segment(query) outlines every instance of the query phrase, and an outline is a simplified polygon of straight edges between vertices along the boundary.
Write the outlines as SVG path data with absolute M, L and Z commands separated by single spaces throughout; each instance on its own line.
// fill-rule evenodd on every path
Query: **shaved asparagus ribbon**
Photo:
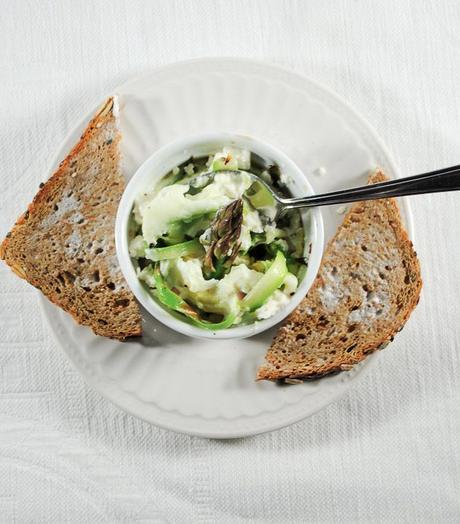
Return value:
M 253 311 L 263 305 L 275 290 L 279 288 L 283 283 L 288 273 L 285 256 L 281 251 L 277 251 L 274 261 L 265 273 L 245 297 L 242 302 L 243 309 Z
M 145 250 L 145 257 L 155 262 L 157 261 L 175 259 L 186 256 L 201 256 L 204 252 L 204 250 L 198 239 L 192 240 L 169 246 L 160 248 L 149 248 Z
M 154 280 L 156 285 L 155 294 L 160 302 L 167 307 L 185 315 L 195 325 L 203 329 L 210 330 L 219 330 L 228 328 L 234 323 L 236 316 L 234 313 L 229 313 L 220 323 L 214 323 L 203 320 L 199 317 L 199 313 L 176 293 L 168 287 L 161 274 L 159 266 L 157 264 L 153 271 Z

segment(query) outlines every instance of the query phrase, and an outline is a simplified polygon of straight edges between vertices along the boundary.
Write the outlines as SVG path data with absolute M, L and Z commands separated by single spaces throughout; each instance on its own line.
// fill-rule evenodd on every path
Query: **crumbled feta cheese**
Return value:
M 143 235 L 138 235 L 132 239 L 129 243 L 129 253 L 131 257 L 136 258 L 140 258 L 145 256 L 145 249 L 147 248 L 147 244 L 144 240 L 142 236 Z
M 266 170 L 265 170 L 261 172 L 260 177 L 263 181 L 270 185 L 274 184 L 271 176 L 270 173 Z
M 256 316 L 258 320 L 266 319 L 271 317 L 279 311 L 283 307 L 289 302 L 289 297 L 281 291 L 276 290 L 265 304 L 264 304 L 256 310 Z
M 298 285 L 298 281 L 297 277 L 293 274 L 292 273 L 288 273 L 285 278 L 284 282 L 283 283 L 283 292 L 287 295 L 292 295 L 297 289 Z
M 152 271 L 150 266 L 149 266 L 140 271 L 138 275 L 139 280 L 143 281 L 151 288 L 155 288 L 155 282 Z
M 280 180 L 281 185 L 286 186 L 292 181 L 291 177 L 286 174 L 287 173 L 281 172 L 279 182 Z
M 184 168 L 185 173 L 189 176 L 192 176 L 194 173 L 194 164 L 192 163 L 188 163 Z
M 199 238 L 199 242 L 204 246 L 206 246 L 210 244 L 211 242 L 211 228 L 207 228 L 202 234 Z
M 208 290 L 213 287 L 219 282 L 215 279 L 205 280 L 203 276 L 201 263 L 199 259 L 193 258 L 195 259 L 184 260 L 181 258 L 175 260 L 175 268 L 182 281 L 182 285 L 186 286 L 191 292 L 195 293 Z
M 223 147 L 223 154 L 231 157 L 236 164 L 237 168 L 241 170 L 249 170 L 251 166 L 251 154 L 249 150 L 240 149 L 229 147 Z

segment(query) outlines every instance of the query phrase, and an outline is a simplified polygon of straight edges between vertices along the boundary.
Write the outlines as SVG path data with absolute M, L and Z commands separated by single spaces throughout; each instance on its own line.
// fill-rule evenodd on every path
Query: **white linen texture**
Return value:
M 460 514 L 460 312 L 459 193 L 411 197 L 416 243 L 425 282 L 421 302 L 403 332 L 347 395 L 305 421 L 272 433 L 233 441 L 199 439 L 159 429 L 120 411 L 85 384 L 53 339 L 51 331 L 41 315 L 37 291 L 0 264 L 0 522 L 34 523 L 125 522 L 221 522 L 225 523 L 308 522 L 460 522 Z M 306 1 L 298 0 L 155 0 L 151 1 L 15 0 L 1 4 L 0 29 L 0 181 L 0 233 L 3 237 L 35 193 L 60 142 L 81 117 L 117 85 L 156 66 L 200 56 L 229 56 L 257 58 L 292 68 L 340 94 L 373 125 L 390 150 L 403 176 L 460 163 L 460 3 L 454 0 L 399 1 L 345 0 Z

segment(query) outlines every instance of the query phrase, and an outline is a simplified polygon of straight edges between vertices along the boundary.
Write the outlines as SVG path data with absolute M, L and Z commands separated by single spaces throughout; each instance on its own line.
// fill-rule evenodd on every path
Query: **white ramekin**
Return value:
M 306 275 L 289 302 L 272 317 L 248 325 L 232 327 L 224 330 L 210 331 L 204 330 L 174 316 L 157 302 L 138 278 L 128 250 L 128 223 L 136 196 L 147 189 L 151 189 L 166 173 L 192 156 L 203 156 L 227 146 L 250 150 L 270 162 L 279 165 L 283 173 L 287 175 L 287 186 L 294 196 L 312 195 L 314 192 L 306 177 L 293 161 L 277 148 L 252 137 L 225 133 L 208 133 L 193 136 L 173 142 L 161 148 L 151 156 L 140 166 L 127 185 L 121 199 L 116 218 L 115 235 L 117 256 L 124 276 L 132 292 L 145 309 L 154 317 L 172 329 L 189 336 L 210 339 L 246 338 L 266 330 L 283 320 L 301 301 L 309 289 L 318 271 L 322 256 L 324 239 L 323 222 L 319 207 L 302 213 L 306 239 L 305 252 L 309 261 Z

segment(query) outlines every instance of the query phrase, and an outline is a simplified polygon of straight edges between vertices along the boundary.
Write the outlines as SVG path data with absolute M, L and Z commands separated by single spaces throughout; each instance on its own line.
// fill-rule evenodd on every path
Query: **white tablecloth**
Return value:
M 366 377 L 345 397 L 306 421 L 271 434 L 234 441 L 201 440 L 157 429 L 120 411 L 87 386 L 56 345 L 40 314 L 37 293 L 0 265 L 0 522 L 8 522 L 278 522 L 460 522 L 460 242 L 459 193 L 412 198 L 418 251 L 422 264 L 425 283 L 422 301 L 407 326 Z M 79 117 L 122 81 L 156 66 L 191 57 L 225 55 L 252 57 L 286 65 L 306 74 L 343 95 L 376 127 L 405 175 L 460 162 L 460 3 L 456 1 L 364 0 L 320 1 L 232 0 L 210 1 L 42 1 L 10 0 L 0 5 L 0 196 L 2 237 L 34 194 L 60 141 Z

